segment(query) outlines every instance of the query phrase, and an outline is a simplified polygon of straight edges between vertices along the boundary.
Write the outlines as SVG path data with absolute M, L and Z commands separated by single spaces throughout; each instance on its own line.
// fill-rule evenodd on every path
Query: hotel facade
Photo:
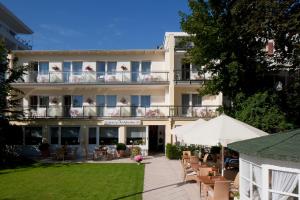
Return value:
M 155 152 L 164 152 L 166 143 L 174 143 L 175 139 L 171 132 L 173 128 L 201 118 L 209 119 L 218 115 L 216 110 L 222 103 L 222 94 L 211 96 L 199 96 L 198 91 L 210 78 L 209 74 L 201 75 L 197 72 L 197 67 L 192 64 L 183 61 L 187 46 L 181 45 L 182 38 L 188 35 L 180 32 L 166 32 L 163 47 L 158 49 L 148 50 L 103 50 L 39 51 L 28 50 L 22 51 L 14 51 L 11 56 L 18 58 L 18 65 L 32 65 L 31 70 L 18 82 L 12 85 L 25 93 L 19 109 L 24 112 L 23 120 L 13 122 L 23 126 L 23 134 L 19 136 L 19 143 L 26 147 L 32 147 L 41 143 L 42 138 L 46 138 L 53 149 L 65 144 L 78 148 L 81 155 L 87 152 L 91 153 L 96 146 L 105 145 L 114 148 L 116 143 L 124 143 L 128 145 L 140 145 L 143 155 Z

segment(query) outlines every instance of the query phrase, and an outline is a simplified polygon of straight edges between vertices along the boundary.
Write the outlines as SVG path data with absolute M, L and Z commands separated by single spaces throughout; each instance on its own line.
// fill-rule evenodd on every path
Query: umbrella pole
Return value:
M 221 175 L 224 176 L 224 147 L 222 144 L 221 151 Z

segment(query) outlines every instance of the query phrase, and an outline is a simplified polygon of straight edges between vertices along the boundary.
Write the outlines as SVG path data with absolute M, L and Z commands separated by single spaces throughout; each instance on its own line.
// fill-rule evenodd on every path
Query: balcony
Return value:
M 0 25 L 0 35 L 5 38 L 8 46 L 13 49 L 30 50 L 32 49 L 32 47 L 29 43 L 30 41 L 25 40 L 15 35 L 15 33 L 14 33 L 6 28 L 6 27 Z
M 185 83 L 193 84 L 194 83 L 199 83 L 206 84 L 204 83 L 210 79 L 210 75 L 208 73 L 202 74 L 201 75 L 198 71 L 188 70 L 174 70 L 174 80 L 176 84 Z
M 181 117 L 208 118 L 216 117 L 219 113 L 215 110 L 219 107 L 217 106 L 200 106 L 196 107 L 190 106 L 152 106 L 148 107 L 128 106 L 118 106 L 114 107 L 98 106 L 84 106 L 80 107 L 64 106 L 54 106 L 42 107 L 32 106 L 30 107 L 25 107 L 16 109 L 19 111 L 23 111 L 24 115 L 24 118 L 115 118 L 119 117 L 154 118 Z
M 114 72 L 56 72 L 43 73 L 35 71 L 32 71 L 23 76 L 23 80 L 19 80 L 18 83 L 41 84 L 91 84 L 151 84 L 167 84 L 169 80 L 168 76 L 168 72 L 132 72 L 128 71 Z

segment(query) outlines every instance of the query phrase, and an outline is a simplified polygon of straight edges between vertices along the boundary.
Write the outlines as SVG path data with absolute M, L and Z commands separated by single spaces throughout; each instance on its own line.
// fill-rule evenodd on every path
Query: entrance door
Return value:
M 182 69 L 182 77 L 181 77 L 183 81 L 189 81 L 190 79 L 190 64 L 188 63 L 182 63 L 182 67 L 181 65 Z
M 70 117 L 71 100 L 71 96 L 70 95 L 66 95 L 65 97 L 64 95 L 64 102 L 63 100 L 64 105 L 63 110 L 64 117 Z
M 153 125 L 154 126 L 149 126 L 149 154 L 152 154 L 163 153 L 165 148 L 164 149 L 165 141 L 165 126 L 161 126 Z

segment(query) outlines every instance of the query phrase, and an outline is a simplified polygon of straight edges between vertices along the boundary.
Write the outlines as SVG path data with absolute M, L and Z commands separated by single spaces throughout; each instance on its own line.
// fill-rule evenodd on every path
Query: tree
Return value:
M 274 84 L 283 77 L 277 75 L 284 70 L 288 76 L 292 76 L 299 70 L 300 56 L 299 58 L 300 48 L 300 4 L 299 0 L 287 0 L 283 1 L 265 0 L 190 0 L 189 5 L 191 10 L 190 14 L 181 13 L 181 28 L 192 36 L 188 39 L 194 43 L 194 47 L 188 51 L 188 57 L 192 63 L 205 67 L 200 69 L 200 73 L 211 72 L 212 78 L 200 92 L 202 94 L 216 94 L 220 92 L 229 99 L 231 103 L 224 107 L 225 111 L 234 116 L 237 109 L 242 109 L 237 107 L 236 97 L 241 94 L 246 98 L 251 97 L 257 93 L 263 93 L 267 91 L 268 94 L 277 93 L 274 89 Z M 288 97 L 288 86 L 285 84 L 283 90 L 273 97 L 279 100 L 273 101 L 278 103 L 278 109 L 282 110 L 284 114 L 283 117 L 292 117 L 300 118 L 299 112 L 291 115 L 288 110 L 294 110 L 294 103 L 280 102 L 279 99 L 287 99 Z M 269 40 L 275 41 L 275 53 L 269 56 L 265 50 Z M 300 96 L 300 91 L 289 87 L 295 96 Z M 300 79 L 291 79 L 288 85 L 293 85 Z
M 28 66 L 19 66 L 15 65 L 18 59 L 14 59 L 13 62 L 14 67 L 10 69 L 9 65 L 8 50 L 6 49 L 3 41 L 0 41 L 0 119 L 14 118 L 19 116 L 23 113 L 15 109 L 18 104 L 22 98 L 22 96 L 23 92 L 20 90 L 11 86 L 11 84 L 18 81 L 18 80 L 22 80 L 22 76 L 24 75 L 28 68 Z
M 13 161 L 16 155 L 15 149 L 13 143 L 17 142 L 17 138 L 13 138 L 20 133 L 20 128 L 9 124 L 9 120 L 13 119 L 17 119 L 18 117 L 22 115 L 22 112 L 16 111 L 15 107 L 17 106 L 20 99 L 21 99 L 22 91 L 12 87 L 11 84 L 21 79 L 23 75 L 26 71 L 28 67 L 19 66 L 15 66 L 12 68 L 9 67 L 8 51 L 5 47 L 3 41 L 0 41 L 0 162 L 8 162 Z M 12 63 L 16 63 L 16 58 Z

